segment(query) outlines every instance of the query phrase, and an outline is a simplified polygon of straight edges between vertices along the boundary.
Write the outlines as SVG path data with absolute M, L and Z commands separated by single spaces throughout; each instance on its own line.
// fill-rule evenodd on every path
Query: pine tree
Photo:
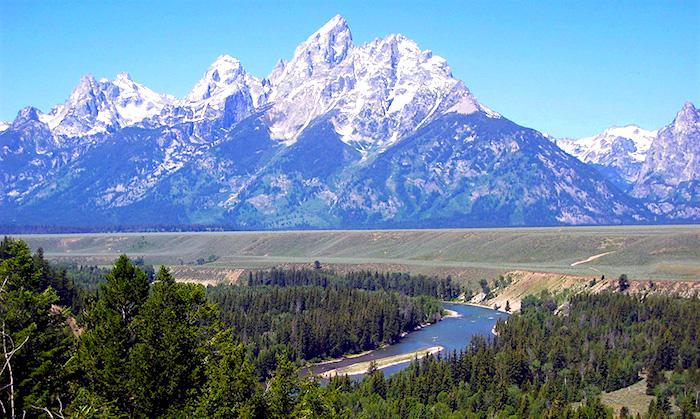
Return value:
M 88 311 L 85 316 L 87 330 L 80 338 L 77 357 L 80 381 L 92 398 L 96 397 L 115 402 L 116 407 L 126 412 L 133 411 L 132 400 L 128 384 L 132 377 L 128 364 L 129 352 L 135 341 L 136 337 L 130 324 L 148 296 L 149 288 L 146 274 L 134 265 L 126 256 L 121 255 L 108 275 L 106 283 L 101 288 L 100 298 Z
M 116 311 L 121 317 L 124 324 L 129 323 L 137 313 L 140 306 L 148 298 L 149 288 L 147 275 L 140 269 L 132 263 L 126 255 L 121 255 L 110 272 L 106 277 L 107 282 L 102 291 L 105 302 L 108 309 Z
M 215 311 L 205 299 L 203 286 L 193 284 L 177 284 L 165 266 L 161 268 L 156 276 L 151 294 L 141 307 L 130 327 L 135 333 L 135 341 L 128 354 L 129 382 L 132 397 L 137 408 L 136 414 L 150 417 L 163 415 L 168 411 L 178 412 L 188 400 L 188 391 L 193 388 L 198 388 L 204 385 L 203 370 L 198 352 L 200 347 L 208 338 L 207 327 L 216 321 Z
M 261 398 L 260 387 L 254 373 L 254 366 L 246 360 L 244 345 L 234 342 L 230 330 L 221 329 L 211 338 L 210 343 L 200 355 L 209 360 L 206 366 L 206 372 L 207 380 L 195 409 L 195 417 L 262 417 L 264 407 Z
M 300 390 L 300 381 L 297 370 L 294 365 L 284 353 L 277 356 L 277 367 L 269 384 L 266 396 L 268 411 L 267 409 L 268 417 L 275 418 L 283 418 L 291 416 L 296 404 L 296 399 Z
M 55 304 L 60 300 L 57 294 L 48 284 L 52 279 L 43 275 L 40 255 L 33 258 L 27 244 L 22 241 L 5 238 L 0 245 L 0 356 L 2 368 L 0 374 L 0 405 L 4 414 L 9 417 L 34 416 L 39 412 L 31 406 L 50 408 L 57 406 L 59 398 L 66 399 L 68 369 L 64 366 L 71 357 L 72 339 L 65 325 L 65 317 Z
M 300 388 L 300 394 L 292 416 L 298 418 L 320 419 L 338 417 L 330 400 L 321 388 L 317 380 L 312 378 L 306 378 L 301 381 Z
M 679 419 L 690 419 L 694 417 L 694 409 L 695 411 L 694 399 L 692 395 L 684 397 L 681 401 L 680 406 Z
M 366 390 L 368 394 L 374 394 L 378 395 L 383 398 L 385 398 L 387 389 L 386 383 L 383 372 L 377 368 L 377 365 L 375 361 L 371 361 L 367 371 L 365 375 L 365 380 Z

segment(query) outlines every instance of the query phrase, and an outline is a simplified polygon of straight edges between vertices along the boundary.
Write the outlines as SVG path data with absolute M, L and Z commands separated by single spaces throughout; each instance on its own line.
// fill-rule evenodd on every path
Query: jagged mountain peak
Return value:
M 308 45 L 315 43 L 334 48 L 338 48 L 338 52 L 348 49 L 352 46 L 352 34 L 346 20 L 340 15 L 335 15 L 315 32 L 309 36 L 304 44 Z
M 220 55 L 208 68 L 203 77 L 186 96 L 185 101 L 193 102 L 208 99 L 214 96 L 225 94 L 245 83 L 245 79 L 247 75 L 239 60 L 229 55 Z M 237 84 L 237 86 L 232 85 Z
M 400 47 L 404 48 L 404 51 L 414 54 L 423 54 L 426 58 L 430 58 L 432 55 L 432 50 L 422 50 L 415 41 L 400 33 L 385 35 L 384 37 L 376 38 L 368 44 L 380 45 L 387 44 L 396 47 Z
M 700 122 L 700 113 L 695 107 L 693 103 L 689 101 L 687 101 L 676 115 L 673 124 L 675 129 L 680 130 L 687 129 L 692 127 Z
M 350 32 L 344 19 L 336 16 L 297 48 L 293 58 L 287 63 L 280 63 L 269 77 L 272 87 L 270 99 L 274 106 L 267 113 L 273 138 L 293 143 L 302 130 L 322 115 L 328 115 L 332 124 L 342 140 L 364 154 L 382 151 L 414 130 L 440 115 L 451 112 L 466 114 L 482 111 L 495 118 L 499 115 L 478 104 L 466 85 L 453 77 L 447 61 L 428 50 L 422 50 L 416 42 L 401 34 L 392 34 L 355 47 Z
M 114 103 L 118 118 L 118 122 L 121 127 L 134 125 L 144 120 L 160 114 L 164 108 L 171 105 L 176 100 L 173 96 L 157 93 L 149 88 L 133 80 L 129 73 L 120 72 L 113 81 L 102 84 L 102 88 L 107 96 L 108 100 Z
M 318 29 L 315 33 L 327 33 L 335 31 L 350 31 L 346 20 L 341 14 L 337 14 L 327 21 L 322 27 Z
M 635 125 L 628 125 L 624 126 L 613 126 L 594 136 L 577 139 L 555 139 L 554 142 L 565 151 L 585 163 L 594 165 L 602 171 L 621 189 L 627 190 L 636 179 L 650 147 L 657 134 L 657 131 L 647 130 Z
M 229 66 L 238 67 L 242 64 L 239 59 L 228 54 L 220 54 L 210 66 L 210 68 L 217 68 L 223 66 Z
M 269 87 L 266 82 L 248 73 L 237 58 L 225 54 L 219 56 L 208 68 L 203 77 L 195 85 L 185 98 L 177 102 L 176 106 L 168 111 L 161 118 L 164 123 L 173 123 L 185 121 L 195 122 L 225 120 L 223 125 L 229 125 L 242 119 L 252 113 L 255 108 L 266 103 Z
M 282 59 L 279 59 L 266 79 L 273 85 L 275 85 L 280 77 L 283 73 L 286 66 L 288 62 Z
M 128 72 L 122 71 L 117 74 L 113 82 L 134 82 L 132 77 Z
M 90 72 L 80 77 L 79 81 L 71 93 L 70 98 L 77 100 L 81 98 L 86 94 L 96 89 L 97 83 L 94 77 Z
M 693 103 L 690 101 L 686 101 L 682 107 L 681 111 L 684 112 L 697 112 L 697 110 Z
M 120 72 L 113 80 L 103 79 L 97 81 L 91 73 L 82 76 L 66 102 L 55 107 L 48 113 L 40 115 L 42 122 L 46 123 L 53 134 L 70 138 L 94 134 L 113 130 L 132 125 L 159 114 L 162 110 L 175 99 L 171 96 L 159 94 L 144 86 L 134 81 L 128 73 Z
M 35 121 L 39 121 L 42 114 L 40 110 L 34 107 L 30 106 L 21 109 L 18 113 L 16 117 L 10 126 L 14 128 L 20 127 L 28 122 Z
M 653 212 L 664 215 L 670 218 L 692 220 L 700 218 L 700 114 L 691 102 L 686 102 L 670 124 L 659 131 L 651 146 L 632 191 L 633 196 L 645 199 L 649 202 L 648 206 Z
M 314 73 L 318 68 L 331 67 L 337 65 L 345 59 L 353 46 L 353 41 L 351 32 L 344 18 L 340 15 L 336 15 L 299 45 L 296 49 L 292 60 L 287 68 L 291 68 L 296 71 L 300 71 L 310 75 Z

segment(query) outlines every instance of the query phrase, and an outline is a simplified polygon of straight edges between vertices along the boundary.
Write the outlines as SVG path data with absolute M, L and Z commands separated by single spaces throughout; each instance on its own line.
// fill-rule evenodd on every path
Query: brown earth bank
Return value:
M 233 284 L 238 283 L 245 271 L 244 269 L 210 268 L 211 267 L 199 267 L 176 265 L 172 265 L 168 267 L 176 281 L 188 283 L 195 283 L 207 286 L 213 286 L 221 284 Z
M 570 296 L 583 292 L 599 293 L 605 291 L 619 292 L 618 278 L 604 278 L 599 275 L 577 275 L 519 270 L 508 271 L 502 270 L 445 268 L 437 276 L 445 276 L 449 275 L 465 284 L 475 291 L 478 287 L 478 279 L 485 278 L 491 280 L 501 275 L 505 278 L 508 284 L 504 287 L 493 289 L 493 297 L 485 299 L 483 294 L 478 294 L 468 302 L 491 308 L 497 306 L 502 310 L 509 304 L 511 311 L 519 311 L 522 299 L 531 295 L 537 296 L 546 291 L 562 300 Z M 256 269 L 233 269 L 220 267 L 179 265 L 170 265 L 170 269 L 177 281 L 182 282 L 198 283 L 206 286 L 222 284 L 234 284 L 246 279 L 249 272 Z M 636 279 L 629 279 L 629 287 L 625 292 L 631 294 L 660 295 L 672 295 L 687 298 L 700 297 L 700 281 L 689 281 L 665 279 L 644 280 Z M 363 270 L 383 272 L 410 272 L 414 274 L 422 273 L 400 264 L 327 264 L 322 267 L 341 274 Z M 282 263 L 275 267 L 282 269 L 314 269 L 314 263 Z M 426 275 L 436 275 L 436 271 L 429 271 Z
M 552 295 L 565 298 L 583 292 L 597 293 L 605 291 L 619 292 L 619 278 L 603 278 L 599 276 L 583 276 L 542 272 L 536 272 L 517 270 L 503 274 L 509 284 L 503 288 L 493 290 L 494 297 L 485 299 L 483 294 L 476 295 L 471 302 L 490 307 L 498 306 L 502 309 L 508 304 L 512 311 L 520 310 L 522 299 L 530 295 L 537 295 L 546 290 Z M 687 298 L 698 298 L 700 294 L 700 281 L 685 281 L 665 279 L 645 280 L 629 279 L 629 286 L 624 292 L 629 294 L 656 295 L 672 295 Z

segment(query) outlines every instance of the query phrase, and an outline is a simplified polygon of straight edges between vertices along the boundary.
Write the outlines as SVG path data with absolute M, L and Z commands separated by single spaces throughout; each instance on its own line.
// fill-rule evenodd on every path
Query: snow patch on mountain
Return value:
M 595 136 L 578 139 L 554 139 L 555 143 L 566 152 L 576 157 L 583 162 L 601 167 L 613 172 L 614 176 L 622 182 L 622 186 L 632 184 L 637 178 L 639 171 L 653 140 L 657 136 L 657 131 L 646 130 L 635 125 L 629 125 L 621 127 L 612 127 Z
M 480 105 L 463 83 L 452 76 L 450 67 L 442 57 L 434 56 L 430 50 L 421 50 L 415 42 L 399 34 L 386 36 L 358 47 L 353 45 L 352 35 L 344 19 L 337 15 L 322 27 L 297 48 L 292 59 L 288 63 L 280 62 L 268 78 L 272 86 L 270 101 L 273 105 L 267 113 L 273 138 L 292 144 L 303 130 L 321 115 L 332 115 L 332 123 L 341 140 L 364 153 L 384 150 L 417 128 L 445 113 L 454 112 L 465 114 L 483 111 L 494 117 L 500 116 Z
M 164 108 L 175 99 L 171 96 L 159 94 L 138 83 L 134 82 L 127 73 L 120 73 L 112 82 L 104 78 L 97 82 L 91 74 L 82 77 L 66 102 L 55 107 L 48 113 L 39 115 L 40 121 L 46 124 L 54 135 L 71 138 L 85 136 L 111 131 L 135 124 L 160 113 Z
M 211 64 L 204 76 L 194 87 L 185 98 L 178 102 L 178 106 L 192 109 L 194 119 L 200 119 L 216 117 L 223 113 L 229 98 L 237 94 L 242 95 L 244 101 L 248 102 L 249 107 L 248 112 L 264 103 L 268 92 L 263 81 L 247 73 L 238 59 L 227 55 L 221 55 Z
M 686 102 L 671 124 L 661 129 L 649 149 L 632 192 L 634 196 L 652 201 L 654 205 L 649 207 L 658 214 L 664 214 L 673 218 L 697 219 L 700 215 L 700 112 L 691 102 Z
M 568 153 L 587 163 L 603 164 L 611 158 L 615 158 L 622 154 L 635 162 L 643 162 L 654 138 L 656 137 L 657 131 L 646 130 L 635 125 L 629 125 L 621 127 L 612 127 L 595 136 L 578 139 L 559 139 L 555 140 L 558 146 Z
M 110 83 L 108 82 L 104 83 L 107 98 L 113 102 L 118 116 L 119 123 L 121 127 L 134 125 L 146 119 L 157 115 L 162 111 L 164 107 L 170 105 L 176 99 L 169 95 L 159 94 L 144 86 L 138 83 L 134 82 L 128 73 L 122 72 Z

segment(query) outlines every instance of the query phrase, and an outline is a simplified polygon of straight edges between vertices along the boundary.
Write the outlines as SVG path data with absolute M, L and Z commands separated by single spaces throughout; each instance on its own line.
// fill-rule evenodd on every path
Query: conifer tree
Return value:
M 100 397 L 115 402 L 117 407 L 126 412 L 131 412 L 133 408 L 128 384 L 132 377 L 128 366 L 129 352 L 135 342 L 136 336 L 130 324 L 148 296 L 149 288 L 146 274 L 133 264 L 126 256 L 122 254 L 106 277 L 106 282 L 101 289 L 100 298 L 86 313 L 86 331 L 79 340 L 78 355 L 78 368 L 82 383 L 91 397 Z
M 65 324 L 66 318 L 57 305 L 59 298 L 55 290 L 49 284 L 51 279 L 43 274 L 43 258 L 40 254 L 33 257 L 27 244 L 23 241 L 6 238 L 0 244 L 0 405 L 3 416 L 20 417 L 36 415 L 40 409 L 58 406 L 61 398 L 66 399 L 68 370 L 65 366 L 71 356 L 71 336 Z

